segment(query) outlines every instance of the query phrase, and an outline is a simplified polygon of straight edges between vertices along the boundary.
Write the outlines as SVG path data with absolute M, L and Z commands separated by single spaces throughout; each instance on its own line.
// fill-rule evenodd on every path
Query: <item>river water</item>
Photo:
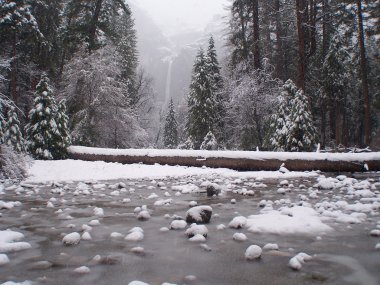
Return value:
M 23 241 L 31 243 L 31 249 L 7 253 L 11 262 L 0 267 L 0 283 L 8 281 L 20 282 L 29 280 L 36 284 L 127 284 L 136 279 L 152 285 L 166 282 L 176 284 L 274 284 L 353 284 L 372 285 L 380 284 L 380 250 L 375 250 L 375 245 L 380 243 L 380 238 L 371 236 L 369 232 L 380 225 L 379 209 L 374 208 L 361 223 L 354 224 L 338 222 L 334 220 L 323 220 L 326 224 L 332 227 L 334 231 L 318 234 L 281 234 L 253 233 L 245 229 L 234 229 L 227 226 L 234 217 L 260 214 L 259 201 L 289 199 L 290 203 L 300 203 L 302 194 L 306 195 L 316 182 L 315 178 L 289 180 L 291 190 L 282 195 L 277 192 L 281 181 L 275 180 L 256 181 L 252 179 L 230 181 L 217 177 L 187 177 L 179 180 L 150 180 L 87 182 L 71 182 L 60 185 L 39 184 L 25 185 L 21 188 L 4 190 L 0 200 L 6 201 L 20 201 L 21 205 L 13 208 L 0 210 L 0 230 L 10 229 L 25 234 Z M 213 216 L 207 227 L 209 231 L 205 246 L 189 241 L 183 230 L 159 231 L 163 227 L 169 227 L 174 215 L 184 217 L 191 201 L 195 201 L 200 205 L 210 205 L 213 209 Z M 78 245 L 66 246 L 62 243 L 63 236 L 71 232 L 83 232 L 82 226 L 97 218 L 101 224 L 89 230 L 92 240 L 82 240 Z M 279 250 L 264 250 L 261 259 L 254 261 L 245 261 L 244 254 L 247 247 L 252 244 L 263 246 L 268 243 L 278 243 Z M 335 200 L 337 193 L 351 204 L 359 201 L 345 196 L 344 189 L 321 190 L 318 197 L 307 201 L 313 207 L 318 202 Z M 111 238 L 110 233 L 117 232 L 126 235 L 130 229 L 137 226 L 144 230 L 144 239 L 140 241 L 127 241 L 122 238 Z M 299 252 L 305 252 L 312 256 L 312 260 L 306 262 L 298 272 L 288 267 L 289 260 Z M 371 204 L 380 199 L 379 175 L 361 176 L 358 180 L 368 179 L 373 193 Z M 222 195 L 209 197 L 204 192 L 204 181 L 212 181 L 222 186 Z M 184 194 L 171 190 L 173 185 L 188 185 L 192 183 L 200 188 L 199 192 Z M 151 214 L 150 220 L 138 221 L 134 209 L 146 204 Z M 236 242 L 232 237 L 235 232 L 243 232 L 247 237 L 246 241 Z M 153 203 L 159 199 L 172 199 L 170 206 L 157 206 Z M 254 191 L 255 195 L 251 196 L 234 193 L 243 188 Z M 75 273 L 75 268 L 86 266 L 91 270 L 88 274 Z M 104 216 L 95 217 L 94 206 L 104 209 Z M 227 225 L 223 231 L 216 228 L 219 224 Z M 126 183 L 125 188 L 119 189 L 118 182 Z M 142 247 L 139 253 L 130 250 L 136 247 Z M 160 198 L 147 198 L 153 193 Z M 55 207 L 46 207 L 49 200 Z M 93 259 L 96 255 L 100 255 L 100 261 Z M 231 203 L 231 199 L 236 199 L 236 204 Z M 5 189 L 11 185 L 6 183 Z

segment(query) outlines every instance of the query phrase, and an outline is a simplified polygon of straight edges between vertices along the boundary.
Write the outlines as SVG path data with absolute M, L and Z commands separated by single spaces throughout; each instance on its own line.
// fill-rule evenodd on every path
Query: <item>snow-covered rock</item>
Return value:
M 311 260 L 312 258 L 311 256 L 305 253 L 301 252 L 302 253 L 299 253 L 295 256 L 290 259 L 288 265 L 294 270 L 299 270 L 302 268 L 302 264 L 306 262 L 307 261 Z
M 116 232 L 112 232 L 110 235 L 110 237 L 116 239 L 122 238 L 125 236 L 123 234 Z
M 243 233 L 234 233 L 233 235 L 233 239 L 237 241 L 245 241 L 247 240 L 247 236 Z
M 243 228 L 246 224 L 247 223 L 247 219 L 245 217 L 241 216 L 236 216 L 238 217 L 234 217 L 232 221 L 229 223 L 229 227 L 232 228 L 238 229 Z
M 261 257 L 262 251 L 261 247 L 260 247 L 256 245 L 252 245 L 248 247 L 245 252 L 245 258 L 248 260 L 253 260 L 257 259 Z
M 128 284 L 129 285 L 148 285 L 150 284 L 139 281 L 133 281 Z
M 278 244 L 272 243 L 267 243 L 269 244 L 265 244 L 263 248 L 263 249 L 268 250 L 279 250 L 279 248 Z
M 0 254 L 0 266 L 4 265 L 9 263 L 10 261 L 7 255 L 5 254 Z
M 207 237 L 208 231 L 207 227 L 205 225 L 201 225 L 193 224 L 185 231 L 186 235 L 190 238 L 194 236 L 199 234 L 205 236 L 203 237 Z
M 99 207 L 95 207 L 93 210 L 95 216 L 102 217 L 104 216 L 104 211 L 103 209 Z
M 69 234 L 68 234 L 64 236 L 63 241 L 62 239 L 63 244 L 68 245 L 75 245 L 79 243 L 81 239 L 81 237 L 79 233 L 78 232 L 74 232 Z
M 209 206 L 197 206 L 188 210 L 186 214 L 186 222 L 191 223 L 209 223 L 212 215 L 212 208 Z
M 170 225 L 170 229 L 175 230 L 180 230 L 185 229 L 187 225 L 186 221 L 182 220 L 173 220 Z
M 88 233 L 87 231 L 83 233 L 81 237 L 82 240 L 86 240 L 87 241 L 92 239 L 92 238 L 89 232 Z
M 199 234 L 194 235 L 193 237 L 189 238 L 189 241 L 194 242 L 199 242 L 201 243 L 206 241 L 206 239 L 203 235 Z
M 370 231 L 370 235 L 376 237 L 380 237 L 380 229 L 374 229 Z
M 138 227 L 136 227 L 131 229 L 129 234 L 124 238 L 126 239 L 124 240 L 131 241 L 135 242 L 140 241 L 144 239 L 144 234 L 142 229 Z
M 91 272 L 89 271 L 91 271 L 89 267 L 85 266 L 80 266 L 82 267 L 75 268 L 74 271 L 75 273 L 82 274 L 87 274 Z
M 145 221 L 150 219 L 150 213 L 146 210 L 142 210 L 144 211 L 140 211 L 137 215 L 137 219 L 141 221 Z

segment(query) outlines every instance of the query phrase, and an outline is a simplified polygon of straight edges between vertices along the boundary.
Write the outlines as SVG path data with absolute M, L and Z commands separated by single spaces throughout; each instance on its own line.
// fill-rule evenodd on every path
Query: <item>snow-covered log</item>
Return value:
M 289 152 L 261 152 L 239 151 L 213 151 L 191 150 L 169 150 L 147 149 L 108 149 L 73 146 L 69 148 L 69 158 L 88 161 L 97 161 L 116 162 L 126 164 L 138 163 L 151 164 L 194 166 L 200 167 L 205 166 L 215 168 L 228 168 L 245 171 L 270 170 L 278 170 L 283 163 L 289 171 L 308 171 L 315 170 L 341 172 L 366 171 L 380 171 L 380 152 L 364 153 L 322 153 L 300 152 L 295 153 Z

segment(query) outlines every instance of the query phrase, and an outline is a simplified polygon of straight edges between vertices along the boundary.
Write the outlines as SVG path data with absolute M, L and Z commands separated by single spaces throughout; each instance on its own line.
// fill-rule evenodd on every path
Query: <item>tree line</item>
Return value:
M 214 134 L 219 149 L 237 149 L 252 150 L 257 148 L 279 150 L 295 151 L 316 149 L 318 143 L 324 148 L 338 148 L 344 146 L 369 146 L 378 126 L 377 115 L 379 108 L 380 73 L 379 54 L 380 33 L 378 1 L 310 0 L 271 0 L 267 1 L 251 0 L 236 0 L 231 3 L 228 27 L 227 43 L 229 53 L 222 66 L 222 72 L 217 61 L 213 60 L 215 73 L 206 71 L 207 75 L 217 74 L 219 79 L 216 87 L 213 78 L 206 79 L 201 72 L 209 69 L 210 61 L 202 65 L 202 49 L 195 60 L 188 99 L 188 111 L 184 147 L 194 147 L 198 150 L 209 131 Z

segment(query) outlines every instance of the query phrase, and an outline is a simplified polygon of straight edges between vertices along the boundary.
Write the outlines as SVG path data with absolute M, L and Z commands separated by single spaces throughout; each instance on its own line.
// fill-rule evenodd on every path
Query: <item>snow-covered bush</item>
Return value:
M 4 144 L 8 146 L 12 146 L 16 151 L 21 152 L 25 150 L 25 142 L 20 129 L 20 122 L 19 122 L 17 114 L 14 107 L 10 107 L 7 113 L 6 120 L 3 127 Z
M 192 150 L 194 149 L 194 145 L 193 140 L 191 136 L 189 136 L 186 141 L 178 146 L 178 149 Z
M 29 157 L 22 153 L 15 152 L 12 147 L 2 144 L 0 147 L 0 179 L 16 179 L 20 180 L 26 176 L 26 172 L 27 166 L 29 162 Z
M 204 139 L 201 145 L 200 149 L 203 150 L 217 150 L 218 148 L 218 143 L 214 135 L 211 131 L 209 131 L 204 138 Z

